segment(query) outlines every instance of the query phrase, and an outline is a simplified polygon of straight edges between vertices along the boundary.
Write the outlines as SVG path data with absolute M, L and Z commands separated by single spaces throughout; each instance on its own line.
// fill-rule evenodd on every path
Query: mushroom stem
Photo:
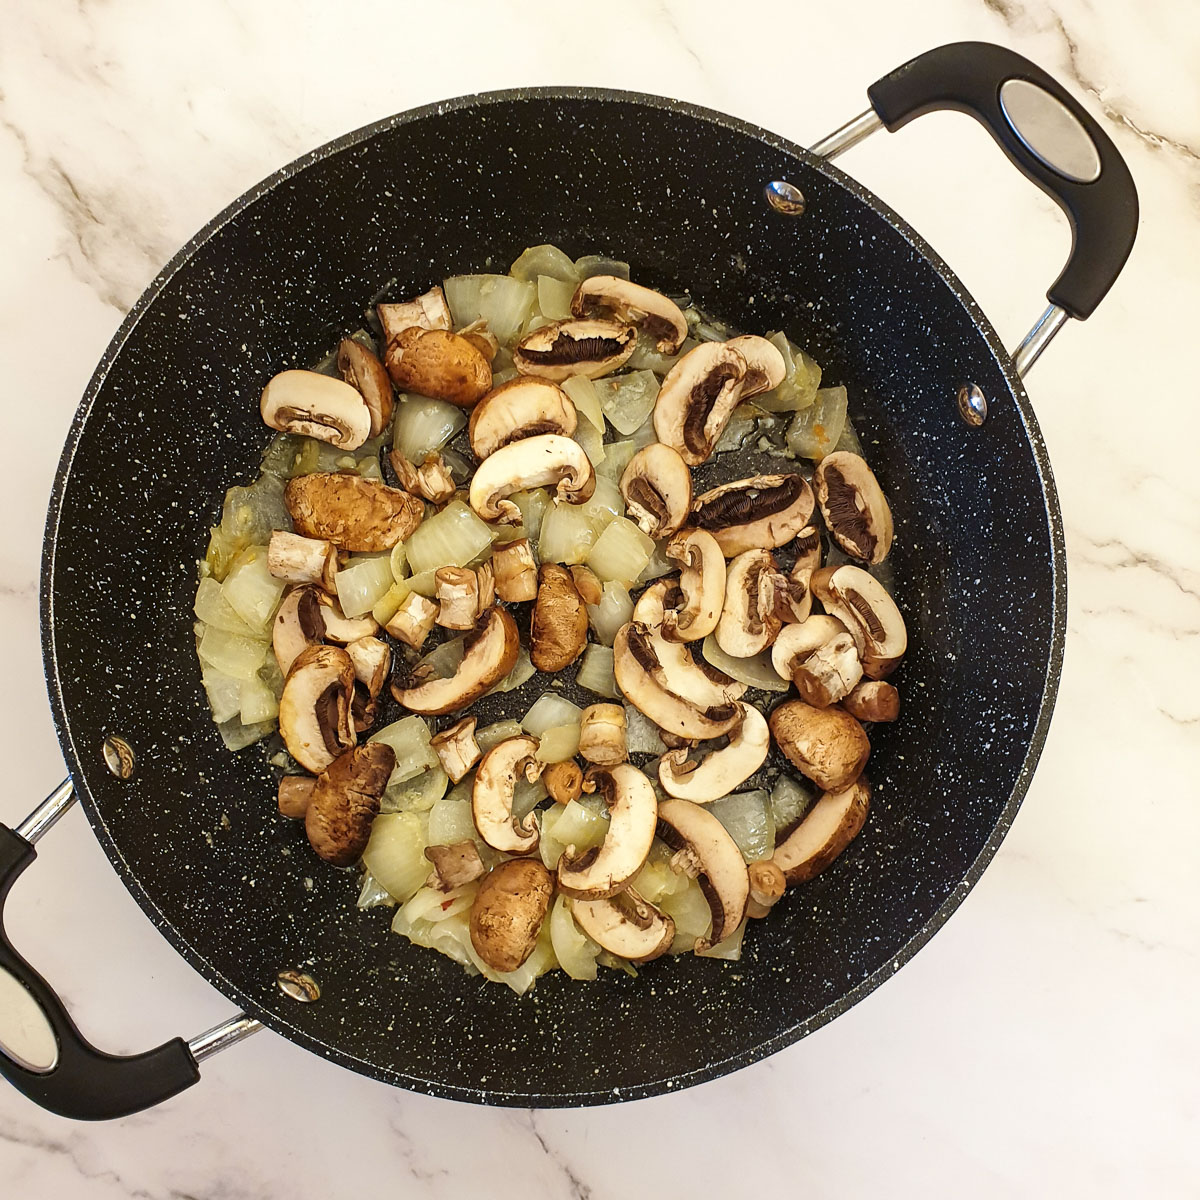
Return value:
M 773 861 L 767 860 L 753 863 L 748 867 L 749 889 L 749 898 L 747 908 L 747 916 L 754 918 L 762 918 L 768 915 L 771 909 L 783 895 L 786 888 L 786 878 L 782 870 Z
M 337 552 L 332 542 L 322 539 L 307 538 L 289 531 L 277 530 L 272 532 L 267 555 L 268 570 L 271 575 L 291 584 L 316 584 L 330 594 L 334 592 L 337 567 Z

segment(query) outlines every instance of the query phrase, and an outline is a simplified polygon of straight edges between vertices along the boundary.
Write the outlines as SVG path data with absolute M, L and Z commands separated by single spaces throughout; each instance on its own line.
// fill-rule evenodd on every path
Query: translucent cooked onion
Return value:
M 620 516 L 609 523 L 586 556 L 586 563 L 603 582 L 620 582 L 627 586 L 637 579 L 649 563 L 655 548 L 655 542 L 634 523 L 626 518 Z
M 369 841 L 362 857 L 366 867 L 385 890 L 399 902 L 404 903 L 421 888 L 430 872 L 430 865 L 423 852 L 426 845 L 427 815 L 410 811 L 378 815 L 373 822 Z
M 779 349 L 785 364 L 785 378 L 775 389 L 755 397 L 755 403 L 767 411 L 775 412 L 796 411 L 806 408 L 813 403 L 821 380 L 821 367 L 802 350 L 789 341 L 784 334 L 778 332 L 768 335 L 768 340 Z
M 444 401 L 414 394 L 404 394 L 399 397 L 396 404 L 393 431 L 393 446 L 400 454 L 411 462 L 419 465 L 428 454 L 440 451 L 467 423 L 467 414 L 461 409 Z
M 254 678 L 264 662 L 270 646 L 266 641 L 248 638 L 206 625 L 196 650 L 202 663 L 226 675 L 242 681 Z
M 389 589 L 372 608 L 372 616 L 381 625 L 386 625 L 392 618 L 402 603 L 413 590 L 406 579 L 395 583 Z
M 627 466 L 637 449 L 632 439 L 605 443 L 605 458 L 602 464 L 596 468 L 598 474 L 618 483 Z
M 422 920 L 406 920 L 402 906 L 393 917 L 391 928 L 393 932 L 405 937 L 415 945 L 440 952 L 462 966 L 468 975 L 478 975 L 480 972 L 469 950 L 470 943 L 468 918 L 466 913 L 459 913 L 451 919 L 437 922 Z
M 794 827 L 801 820 L 816 801 L 817 795 L 815 789 L 803 783 L 793 775 L 785 773 L 780 775 L 771 789 L 769 800 L 773 819 L 775 823 L 777 841 Z
M 771 692 L 782 693 L 789 691 L 790 683 L 780 678 L 772 665 L 769 650 L 747 658 L 737 658 L 726 653 L 718 644 L 714 635 L 710 634 L 705 639 L 702 646 L 702 655 L 711 666 L 742 683 Z
M 747 862 L 759 861 L 771 857 L 775 846 L 775 823 L 767 791 L 760 789 L 724 797 L 709 804 L 708 809 L 724 826 L 738 846 Z
M 445 794 L 449 784 L 448 777 L 439 764 L 405 781 L 395 784 L 390 782 L 382 799 L 381 812 L 411 811 L 428 812 Z
M 529 318 L 536 300 L 536 286 L 533 282 L 521 280 L 508 275 L 479 274 L 450 277 L 443 281 L 443 287 L 456 330 L 482 319 L 487 320 L 489 331 L 503 344 L 511 342 Z
M 605 429 L 605 420 L 593 380 L 578 374 L 569 378 L 561 384 L 562 389 L 573 402 L 578 414 L 586 418 L 591 425 L 602 434 Z
M 288 433 L 278 433 L 263 453 L 260 466 L 262 472 L 287 479 L 314 471 L 318 460 L 319 443 L 314 439 Z
M 474 824 L 470 799 L 463 800 L 446 797 L 435 803 L 429 813 L 428 840 L 430 845 L 451 845 L 470 840 L 482 845 L 482 841 Z
M 713 454 L 722 454 L 743 449 L 751 442 L 757 431 L 760 417 L 764 415 L 762 410 L 752 402 L 740 404 L 734 411 L 714 448 Z
M 241 681 L 239 697 L 239 718 L 243 725 L 253 725 L 271 721 L 277 717 L 279 709 L 278 700 L 272 688 L 257 675 L 253 678 Z
M 589 621 L 596 636 L 604 646 L 611 646 L 620 627 L 631 619 L 634 605 L 628 588 L 620 582 L 611 581 L 604 584 L 600 604 L 587 606 Z
M 672 955 L 694 951 L 696 940 L 707 936 L 712 927 L 712 911 L 697 880 L 689 879 L 687 886 L 680 891 L 662 896 L 658 905 L 675 923 L 675 936 L 669 951 Z
M 632 705 L 625 703 L 627 749 L 629 753 L 642 753 L 660 755 L 666 751 L 666 745 L 661 739 L 659 727 Z
M 200 580 L 194 604 L 194 612 L 197 618 L 206 624 L 225 631 L 243 636 L 252 636 L 254 632 L 232 607 L 224 595 L 222 586 L 215 578 L 205 577 Z
M 675 355 L 667 355 L 658 350 L 656 337 L 641 329 L 638 335 L 637 344 L 633 353 L 627 361 L 628 367 L 633 370 L 651 370 L 661 377 L 666 375 L 681 358 L 699 343 L 690 337 L 685 340 Z
M 660 543 L 656 545 L 646 565 L 635 582 L 635 588 L 645 584 L 679 569 L 679 563 L 666 557 L 664 552 L 667 538 Z
M 617 699 L 620 694 L 617 688 L 614 675 L 614 651 L 608 646 L 589 643 L 584 652 L 576 677 L 576 682 L 579 686 L 608 699 Z
M 481 751 L 485 753 L 495 745 L 510 738 L 520 736 L 523 731 L 520 723 L 514 720 L 509 719 L 476 729 L 475 737 Z
M 519 651 L 517 661 L 507 676 L 493 687 L 488 694 L 503 693 L 512 691 L 520 687 L 531 678 L 537 672 L 531 663 L 529 652 L 522 646 Z
M 539 276 L 551 278 L 556 281 L 562 281 L 570 284 L 573 291 L 580 279 L 579 272 L 573 261 L 560 249 L 552 244 L 541 244 L 526 248 L 512 265 L 509 273 L 512 277 L 526 282 L 537 280 Z
M 264 544 L 247 547 L 236 556 L 222 585 L 222 597 L 254 634 L 267 635 L 285 585 L 269 573 L 267 548 Z
M 455 674 L 461 664 L 464 654 L 465 634 L 444 640 L 419 659 L 416 670 L 421 678 L 447 679 Z
M 598 468 L 601 463 L 605 460 L 606 452 L 601 433 L 587 420 L 580 420 L 572 437 L 581 445 L 594 468 Z
M 512 493 L 508 498 L 516 504 L 521 513 L 521 525 L 524 531 L 523 535 L 533 541 L 539 539 L 544 516 L 552 502 L 549 491 L 543 488 Z
M 356 905 L 360 910 L 379 906 L 394 906 L 397 902 L 382 886 L 369 871 L 364 871 Z
M 404 541 L 399 541 L 392 549 L 389 556 L 389 563 L 394 581 L 398 582 L 406 577 L 409 573 L 407 559 L 407 551 Z
M 537 551 L 539 561 L 572 564 L 582 563 L 608 521 L 591 512 L 583 505 L 573 505 L 556 501 L 547 508 L 542 521 Z
M 586 804 L 574 799 L 565 806 L 554 806 L 542 813 L 540 853 L 547 868 L 553 870 L 566 847 L 573 844 L 577 854 L 602 843 L 608 831 L 609 821 L 601 803 L 590 797 Z
M 626 280 L 630 279 L 630 267 L 628 263 L 601 255 L 585 255 L 575 260 L 574 266 L 581 280 L 597 275 L 609 275 Z
M 744 920 L 733 932 L 721 942 L 707 949 L 695 951 L 698 956 L 731 961 L 739 961 L 742 954 L 742 945 L 748 921 Z
M 445 566 L 466 566 L 492 544 L 492 530 L 462 500 L 452 500 L 439 512 L 423 521 L 410 536 L 406 544 L 408 565 L 413 576 Z
M 439 922 L 449 920 L 469 909 L 478 891 L 478 883 L 473 881 L 445 893 L 433 887 L 423 886 L 402 906 L 403 921 L 410 923 L 421 921 Z
M 578 752 L 580 737 L 580 726 L 576 724 L 548 728 L 540 737 L 536 757 L 540 762 L 549 763 L 562 762 L 574 757 Z
M 354 618 L 369 612 L 391 589 L 395 582 L 390 553 L 353 558 L 348 565 L 339 569 L 335 577 L 335 585 L 340 606 L 346 618 Z
M 392 747 L 396 756 L 396 764 L 389 779 L 388 787 L 396 786 L 439 764 L 436 753 L 431 746 L 429 728 L 421 717 L 413 715 L 401 719 L 371 734 L 368 740 L 372 742 L 382 742 Z
M 652 371 L 643 370 L 612 377 L 596 380 L 594 386 L 604 415 L 617 431 L 623 435 L 628 436 L 640 428 L 651 414 L 659 391 L 659 381 Z
M 549 796 L 545 786 L 540 778 L 533 781 L 519 778 L 514 789 L 512 808 L 513 815 L 519 819 L 524 817 Z
M 689 880 L 685 874 L 676 872 L 668 864 L 672 853 L 661 840 L 656 838 L 647 861 L 631 885 L 642 897 L 652 904 L 658 905 L 664 897 L 677 894 L 687 888 Z
M 841 437 L 846 419 L 847 407 L 847 393 L 844 387 L 839 386 L 818 390 L 813 404 L 797 413 L 787 431 L 786 439 L 788 448 L 797 455 L 817 462 L 832 450 Z
M 276 721 L 272 720 L 253 725 L 243 725 L 238 717 L 229 721 L 218 724 L 218 731 L 227 750 L 235 752 L 255 743 L 274 732 L 277 726 Z
M 214 722 L 221 723 L 240 717 L 242 685 L 248 681 L 227 675 L 212 668 L 205 667 L 202 672 L 202 680 Z
M 547 691 L 534 702 L 521 721 L 521 729 L 535 737 L 541 737 L 546 731 L 559 726 L 579 725 L 583 713 L 579 707 L 552 691 Z
M 576 287 L 574 282 L 561 280 L 542 274 L 537 277 L 537 307 L 541 314 L 550 320 L 563 320 L 571 317 L 571 300 Z
M 580 930 L 570 910 L 566 897 L 560 894 L 556 899 L 549 918 L 551 942 L 559 965 L 574 980 L 594 980 L 597 975 L 596 957 L 601 947 Z

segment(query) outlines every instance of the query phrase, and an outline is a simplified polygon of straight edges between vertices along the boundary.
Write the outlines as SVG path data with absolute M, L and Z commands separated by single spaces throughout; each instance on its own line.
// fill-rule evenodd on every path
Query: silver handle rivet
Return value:
M 769 205 L 776 211 L 789 216 L 798 216 L 804 213 L 806 206 L 804 195 L 797 186 L 787 181 L 779 180 L 769 182 L 764 189 L 764 195 Z
M 959 414 L 967 425 L 974 428 L 982 426 L 988 416 L 988 403 L 983 391 L 975 384 L 964 384 L 958 388 L 957 397 L 957 406 Z
M 119 736 L 110 735 L 102 742 L 102 750 L 105 763 L 111 773 L 118 779 L 128 780 L 133 776 L 135 769 L 135 755 L 129 743 Z
M 311 1003 L 317 1001 L 321 994 L 319 986 L 311 976 L 305 973 L 290 969 L 278 972 L 276 979 L 280 990 L 287 996 L 301 1003 Z

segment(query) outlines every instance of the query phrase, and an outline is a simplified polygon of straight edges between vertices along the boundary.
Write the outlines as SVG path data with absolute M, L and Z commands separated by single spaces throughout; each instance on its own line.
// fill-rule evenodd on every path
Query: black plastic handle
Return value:
M 1072 230 L 1072 248 L 1064 269 L 1047 294 L 1048 299 L 1079 320 L 1090 315 L 1116 280 L 1132 249 L 1138 226 L 1138 198 L 1131 174 L 1113 143 L 1086 110 L 1046 72 L 1014 51 L 991 43 L 961 42 L 943 46 L 920 55 L 876 82 L 868 90 L 871 106 L 890 132 L 928 112 L 949 109 L 969 113 L 983 124 L 1018 169 L 1055 200 L 1066 213 Z M 1098 155 L 1100 171 L 1094 181 L 1082 182 L 1054 169 L 1027 145 L 1007 116 L 1001 101 L 1001 87 L 1010 80 L 1027 80 L 1058 101 L 1079 122 Z
M 113 1056 L 96 1049 L 82 1036 L 52 988 L 12 947 L 3 926 L 3 907 L 12 884 L 37 855 L 31 844 L 6 826 L 0 825 L 0 964 L 26 988 L 49 1021 L 58 1042 L 58 1060 L 52 1070 L 40 1073 L 16 1062 L 0 1048 L 0 1074 L 36 1104 L 59 1115 L 79 1120 L 96 1120 L 116 1118 L 149 1108 L 175 1095 L 198 1081 L 200 1072 L 186 1042 L 177 1038 L 145 1053 L 128 1057 Z

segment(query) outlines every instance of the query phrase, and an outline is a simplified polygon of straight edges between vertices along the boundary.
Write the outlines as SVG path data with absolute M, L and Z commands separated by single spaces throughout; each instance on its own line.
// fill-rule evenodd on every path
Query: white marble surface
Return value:
M 157 1111 L 98 1128 L 48 1117 L 0 1085 L 0 1192 L 21 1200 L 199 1197 L 221 1200 L 346 1195 L 578 1197 L 798 1192 L 810 1196 L 1200 1196 L 1200 959 L 1200 689 L 1200 411 L 1195 394 L 1195 327 L 1200 314 L 1200 9 L 1163 0 L 1134 5 L 1118 0 L 930 0 L 917 6 L 865 0 L 833 5 L 612 0 L 607 6 L 459 3 L 451 8 L 366 0 L 346 9 L 315 3 L 8 2 L 0 35 L 0 324 L 6 471 L 0 474 L 0 641 L 6 666 L 0 704 L 11 752 L 0 818 L 16 822 L 63 774 L 41 678 L 36 585 L 45 505 L 60 444 L 91 369 L 127 308 L 170 254 L 215 211 L 277 166 L 347 129 L 416 104 L 474 90 L 538 83 L 586 83 L 661 92 L 729 111 L 808 142 L 863 108 L 865 84 L 925 47 L 964 37 L 998 40 L 1032 56 L 1075 88 L 1127 156 L 1142 194 L 1142 234 L 1126 273 L 1094 319 L 1063 334 L 1030 380 L 1061 490 L 1072 574 L 1067 659 L 1057 713 L 1038 777 L 1002 851 L 956 917 L 897 977 L 831 1026 L 762 1064 L 685 1094 L 601 1110 L 538 1113 L 484 1110 L 397 1092 L 323 1063 L 267 1033 L 207 1065 L 201 1085 Z M 127 1051 L 216 1022 L 231 1009 L 162 941 L 118 882 L 78 812 L 56 829 L 9 903 L 9 927 L 101 1045 Z M 1006 167 L 986 136 L 964 117 L 936 116 L 855 150 L 844 164 L 913 221 L 964 277 L 1011 345 L 1025 331 L 1067 249 L 1067 228 L 1050 202 Z

